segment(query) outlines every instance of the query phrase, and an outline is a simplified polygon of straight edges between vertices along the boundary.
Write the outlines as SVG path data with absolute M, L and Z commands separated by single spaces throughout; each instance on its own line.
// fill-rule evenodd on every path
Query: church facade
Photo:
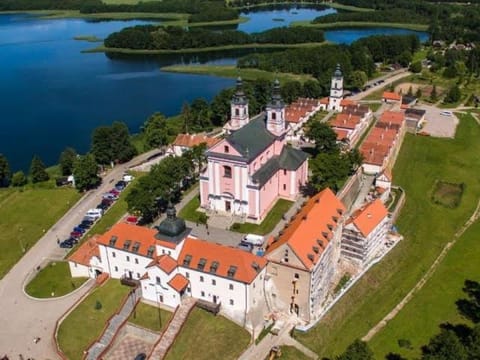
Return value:
M 200 178 L 201 208 L 219 213 L 241 216 L 251 222 L 261 222 L 278 198 L 295 200 L 299 194 L 301 187 L 306 184 L 308 172 L 307 154 L 286 144 L 287 127 L 285 115 L 285 105 L 281 97 L 279 82 L 275 81 L 271 100 L 267 106 L 266 111 L 252 118 L 249 117 L 247 99 L 243 91 L 242 81 L 238 78 L 236 91 L 231 102 L 231 119 L 225 127 L 226 137 L 207 151 L 207 168 Z

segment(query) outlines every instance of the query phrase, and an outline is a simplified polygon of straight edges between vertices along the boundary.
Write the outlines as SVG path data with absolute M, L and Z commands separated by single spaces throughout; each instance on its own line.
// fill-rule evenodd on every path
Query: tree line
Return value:
M 388 63 L 398 62 L 406 67 L 411 60 L 412 55 L 421 45 L 416 35 L 392 35 L 390 36 L 374 36 L 358 40 L 349 46 L 343 45 L 328 45 L 316 47 L 297 49 L 290 49 L 280 52 L 265 54 L 253 53 L 238 59 L 237 64 L 238 68 L 255 68 L 272 72 L 276 71 L 300 74 L 310 74 L 318 80 L 323 94 L 328 94 L 331 76 L 338 62 L 341 66 L 347 88 L 361 88 L 365 80 L 373 74 L 376 61 Z
M 409 9 L 389 9 L 387 10 L 378 10 L 373 13 L 371 12 L 341 12 L 318 17 L 313 20 L 312 23 L 319 23 L 321 24 L 343 22 L 370 22 L 393 23 L 429 24 L 429 18 L 414 11 Z
M 148 25 L 142 25 L 140 26 L 128 27 L 109 35 L 104 42 L 105 46 L 111 48 L 150 49 L 158 50 L 160 49 L 177 50 L 189 48 L 200 48 L 230 45 L 240 45 L 257 43 L 262 44 L 268 43 L 283 44 L 289 44 L 315 42 L 324 42 L 324 36 L 323 31 L 319 29 L 298 27 L 288 28 L 287 27 L 271 29 L 263 32 L 250 34 L 240 31 L 233 30 L 215 31 L 198 28 L 187 29 L 179 27 L 167 27 Z

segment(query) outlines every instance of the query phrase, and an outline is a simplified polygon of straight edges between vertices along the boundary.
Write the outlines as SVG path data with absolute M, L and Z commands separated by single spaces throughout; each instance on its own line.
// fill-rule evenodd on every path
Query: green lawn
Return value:
M 201 217 L 206 216 L 204 215 L 206 214 L 196 210 L 200 207 L 200 196 L 198 195 L 194 197 L 179 211 L 178 216 L 179 217 L 185 220 L 192 221 L 192 222 L 201 223 Z
M 139 326 L 149 329 L 156 332 L 161 332 L 165 327 L 172 316 L 172 312 L 153 306 L 140 302 L 139 302 L 135 310 L 135 313 L 131 315 L 128 321 Z
M 68 315 L 61 324 L 58 331 L 58 342 L 61 349 L 69 360 L 82 359 L 83 352 L 102 332 L 107 320 L 116 312 L 125 297 L 131 289 L 120 284 L 119 280 L 112 279 L 93 292 Z M 101 310 L 96 310 L 95 306 L 98 300 L 102 306 Z
M 263 79 L 272 81 L 278 78 L 280 82 L 297 81 L 304 82 L 308 80 L 314 80 L 313 76 L 307 75 L 285 73 L 277 73 L 256 69 L 237 68 L 236 66 L 232 65 L 170 65 L 162 68 L 162 71 L 198 74 L 212 75 L 231 78 L 236 78 L 240 76 L 245 80 L 252 80 Z
M 234 323 L 219 315 L 215 316 L 210 313 L 200 309 L 194 308 L 180 333 L 167 355 L 165 359 L 170 360 L 186 359 L 205 360 L 219 359 L 220 355 L 222 360 L 235 359 L 247 348 L 250 340 L 250 334 L 244 329 Z
M 244 224 L 234 223 L 230 230 L 242 233 L 249 233 L 263 235 L 270 233 L 275 227 L 285 213 L 289 210 L 293 203 L 293 202 L 283 199 L 279 199 L 262 222 L 261 224 L 243 223 Z
M 461 122 L 457 130 L 456 139 L 438 139 L 407 134 L 394 170 L 394 183 L 403 187 L 406 192 L 406 203 L 401 213 L 396 225 L 405 238 L 383 261 L 374 267 L 348 292 L 316 327 L 307 333 L 297 333 L 297 339 L 322 356 L 330 356 L 341 353 L 356 338 L 362 337 L 396 305 L 417 282 L 430 266 L 446 244 L 472 213 L 480 196 L 480 183 L 478 179 L 478 170 L 480 166 L 480 141 L 480 127 L 470 115 L 461 116 Z M 457 288 L 451 288 L 450 279 L 443 283 L 439 279 L 438 293 L 442 295 L 435 297 L 424 290 L 425 296 L 416 298 L 413 303 L 420 303 L 414 315 L 408 316 L 403 315 L 395 320 L 397 331 L 408 328 L 413 336 L 404 336 L 417 345 L 435 331 L 440 319 L 448 319 L 447 313 L 442 310 L 442 303 L 452 304 L 458 296 L 465 276 L 457 273 L 468 267 L 478 269 L 478 262 L 469 259 L 469 265 L 459 254 L 459 261 L 450 260 L 450 266 L 446 263 L 445 273 L 459 277 Z M 437 179 L 455 183 L 465 183 L 465 190 L 460 205 L 454 209 L 448 209 L 431 201 L 430 194 Z M 396 350 L 391 344 L 399 338 L 390 336 L 386 331 L 393 331 L 394 326 L 388 326 L 385 332 L 381 332 L 372 344 L 378 353 L 384 350 Z M 439 315 L 437 321 L 429 322 L 429 312 Z M 474 254 L 474 250 L 469 249 L 468 254 Z
M 76 190 L 68 188 L 57 189 L 39 188 L 31 188 L 27 187 L 23 190 L 9 188 L 0 190 L 0 245 L 3 249 L 0 253 L 0 278 L 2 278 L 8 271 L 23 255 L 25 250 L 29 249 L 42 237 L 44 233 L 64 215 L 68 210 L 72 206 L 78 201 L 81 196 Z
M 282 346 L 281 349 L 281 353 L 282 355 L 278 358 L 276 359 L 281 360 L 310 360 L 310 358 L 296 348 L 292 346 Z
M 53 296 L 57 297 L 65 295 L 76 289 L 84 283 L 88 278 L 84 277 L 78 278 L 71 278 L 68 263 L 63 261 L 58 262 L 52 262 L 39 271 L 35 277 L 28 284 L 25 289 L 27 293 L 31 296 L 39 298 L 49 298 Z

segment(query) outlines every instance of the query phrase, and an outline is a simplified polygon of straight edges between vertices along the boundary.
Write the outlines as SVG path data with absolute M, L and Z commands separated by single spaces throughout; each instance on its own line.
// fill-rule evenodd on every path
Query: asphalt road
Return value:
M 32 358 L 36 360 L 53 359 L 58 359 L 53 338 L 55 323 L 90 287 L 93 281 L 75 292 L 62 298 L 41 300 L 32 299 L 23 292 L 24 284 L 36 273 L 36 268 L 50 259 L 58 260 L 63 258 L 66 254 L 65 250 L 58 247 L 57 238 L 67 238 L 73 227 L 80 222 L 87 210 L 95 207 L 100 202 L 102 195 L 113 187 L 115 181 L 120 180 L 125 170 L 145 160 L 159 150 L 154 150 L 137 157 L 128 163 L 120 165 L 111 170 L 103 179 L 102 185 L 97 189 L 87 193 L 51 228 L 46 230 L 45 234 L 0 281 L 0 356 L 7 355 L 12 359 L 18 359 L 21 353 L 24 359 Z M 33 338 L 40 337 L 40 341 L 35 344 Z

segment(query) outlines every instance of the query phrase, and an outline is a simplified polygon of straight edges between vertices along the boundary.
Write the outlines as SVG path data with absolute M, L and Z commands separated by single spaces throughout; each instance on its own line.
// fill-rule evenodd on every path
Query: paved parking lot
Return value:
M 446 110 L 437 108 L 438 107 L 422 104 L 415 107 L 421 109 L 426 110 L 425 120 L 426 121 L 421 131 L 430 135 L 434 137 L 439 137 L 454 138 L 455 134 L 456 128 L 459 122 L 458 118 L 453 114 L 450 116 L 440 115 L 441 112 Z

